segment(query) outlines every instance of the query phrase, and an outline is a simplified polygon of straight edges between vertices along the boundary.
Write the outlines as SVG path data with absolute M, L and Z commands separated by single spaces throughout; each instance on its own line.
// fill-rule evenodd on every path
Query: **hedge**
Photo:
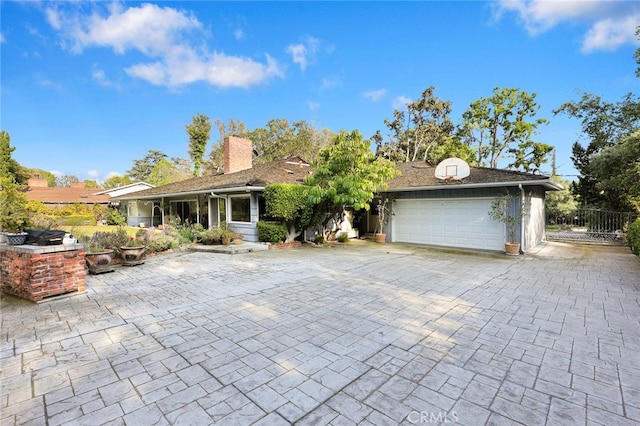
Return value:
M 265 242 L 278 243 L 283 242 L 286 237 L 286 230 L 285 226 L 281 224 L 258 221 L 257 224 L 258 235 L 259 241 Z

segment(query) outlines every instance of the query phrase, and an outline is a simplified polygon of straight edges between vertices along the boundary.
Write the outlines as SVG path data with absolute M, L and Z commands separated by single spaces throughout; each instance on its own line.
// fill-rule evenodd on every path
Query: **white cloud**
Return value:
M 105 72 L 101 69 L 96 66 L 95 64 L 92 70 L 92 79 L 98 83 L 100 85 L 106 87 L 115 87 L 115 84 L 107 78 Z
M 600 21 L 593 25 L 585 36 L 582 48 L 583 53 L 589 53 L 596 50 L 606 50 L 611 51 L 615 50 L 618 46 L 629 43 L 633 43 L 636 39 L 635 32 L 637 26 L 640 25 L 640 13 L 621 19 L 608 19 Z
M 60 92 L 63 90 L 63 86 L 61 84 L 51 80 L 44 78 L 39 80 L 39 84 L 44 87 L 48 87 L 53 89 L 58 92 Z
M 292 57 L 293 62 L 299 65 L 303 72 L 309 64 L 315 62 L 318 50 L 321 42 L 316 38 L 308 36 L 301 43 L 289 45 L 286 50 Z
M 338 77 L 334 77 L 330 78 L 326 77 L 322 79 L 320 87 L 320 90 L 328 90 L 338 86 L 340 82 L 340 80 Z
M 394 98 L 392 102 L 392 105 L 394 109 L 401 109 L 406 108 L 407 105 L 413 101 L 413 100 L 405 96 L 399 96 L 395 98 Z
M 384 89 L 379 89 L 377 90 L 371 90 L 364 93 L 363 96 L 367 99 L 373 102 L 378 102 L 383 99 L 386 95 L 388 90 Z
M 91 15 L 65 12 L 52 6 L 47 9 L 47 19 L 53 28 L 59 30 L 64 39 L 64 43 L 73 53 L 81 53 L 84 49 L 95 46 L 111 48 L 118 54 L 124 54 L 130 51 L 137 51 L 148 57 L 151 61 L 133 64 L 125 69 L 128 75 L 145 80 L 155 85 L 174 87 L 202 81 L 220 87 L 241 87 L 245 88 L 262 83 L 273 77 L 284 77 L 284 69 L 268 54 L 264 63 L 258 62 L 250 58 L 230 55 L 218 52 L 208 52 L 206 46 L 202 47 L 202 40 L 205 33 L 196 17 L 186 12 L 170 8 L 149 4 L 124 9 L 119 3 L 111 3 L 106 14 L 95 9 Z
M 314 112 L 320 109 L 320 103 L 311 101 L 307 101 L 308 107 L 310 111 Z
M 531 36 L 536 36 L 547 31 L 556 26 L 566 22 L 573 24 L 577 23 L 586 24 L 590 27 L 585 34 L 581 50 L 586 53 L 598 50 L 614 50 L 621 45 L 635 42 L 635 28 L 640 22 L 640 3 L 629 1 L 616 1 L 596 0 L 592 1 L 574 0 L 553 1 L 545 0 L 501 0 L 493 4 L 495 18 L 500 19 L 506 14 L 515 13 Z
M 234 38 L 239 41 L 244 39 L 245 34 L 243 29 L 237 29 L 232 33 L 234 34 Z
M 92 180 L 96 180 L 99 176 L 99 172 L 96 170 L 89 170 L 87 173 L 87 174 Z
M 0 44 L 1 44 L 6 42 L 6 38 L 5 38 L 4 34 L 0 33 Z

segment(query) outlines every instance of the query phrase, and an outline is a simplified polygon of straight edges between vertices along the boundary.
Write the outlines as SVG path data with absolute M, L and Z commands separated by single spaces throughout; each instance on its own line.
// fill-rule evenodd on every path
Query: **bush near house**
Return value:
M 627 235 L 627 240 L 632 252 L 636 255 L 640 257 L 640 218 L 637 218 L 630 226 Z
M 285 240 L 287 231 L 285 226 L 281 224 L 271 223 L 263 221 L 259 221 L 257 224 L 258 235 L 259 241 L 263 242 L 280 243 Z

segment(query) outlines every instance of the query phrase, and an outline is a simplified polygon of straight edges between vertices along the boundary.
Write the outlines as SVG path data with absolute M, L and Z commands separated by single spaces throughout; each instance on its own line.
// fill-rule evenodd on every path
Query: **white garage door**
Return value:
M 491 199 L 420 199 L 418 200 L 395 200 L 393 209 L 392 236 L 393 241 L 475 249 L 504 250 L 505 232 L 504 224 L 492 220 L 487 216 L 490 209 Z

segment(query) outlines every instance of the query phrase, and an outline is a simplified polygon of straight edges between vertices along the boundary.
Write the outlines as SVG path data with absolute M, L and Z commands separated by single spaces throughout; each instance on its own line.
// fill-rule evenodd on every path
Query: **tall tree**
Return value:
M 73 183 L 77 183 L 80 182 L 77 176 L 73 175 L 61 175 L 56 177 L 56 187 L 71 187 Z
M 189 164 L 184 164 L 184 160 L 181 164 L 166 159 L 162 159 L 154 166 L 153 170 L 148 177 L 147 182 L 155 186 L 159 186 L 183 180 L 189 178 L 191 175 Z
M 577 209 L 578 205 L 573 196 L 570 190 L 570 182 L 567 181 L 556 175 L 552 175 L 551 180 L 560 184 L 565 188 L 559 191 L 551 191 L 546 193 L 545 198 L 545 209 L 546 213 L 557 217 L 562 216 L 568 216 Z
M 328 231 L 327 226 L 331 221 L 340 222 L 339 218 L 345 207 L 350 207 L 356 210 L 369 210 L 369 204 L 373 199 L 376 192 L 386 188 L 386 181 L 395 177 L 397 173 L 394 163 L 381 157 L 375 158 L 370 148 L 370 140 L 364 140 L 357 130 L 350 133 L 339 133 L 331 145 L 321 151 L 315 164 L 316 170 L 313 175 L 308 176 L 305 181 L 306 185 L 310 186 L 309 199 L 312 204 L 326 207 L 328 213 L 322 224 L 323 238 L 327 238 Z
M 602 167 L 606 162 L 601 162 L 597 169 L 592 166 L 592 161 L 610 148 L 614 147 L 640 128 L 640 98 L 628 93 L 620 102 L 614 103 L 605 101 L 600 97 L 592 94 L 584 93 L 579 101 L 565 102 L 553 114 L 564 114 L 580 120 L 583 133 L 589 143 L 585 146 L 578 140 L 573 143 L 571 159 L 579 173 L 578 181 L 571 186 L 581 205 L 599 207 L 614 210 L 628 208 L 629 203 L 625 195 L 611 189 L 604 194 L 599 181 L 615 175 L 621 172 L 621 168 Z
M 252 142 L 255 155 L 255 163 L 259 164 L 291 157 L 298 156 L 309 162 L 313 162 L 321 149 L 329 145 L 334 134 L 325 129 L 320 131 L 310 124 L 303 120 L 297 121 L 290 125 L 289 121 L 283 118 L 269 120 L 265 128 L 257 128 L 246 135 Z
M 126 175 L 122 176 L 121 175 L 117 175 L 109 178 L 104 181 L 103 185 L 105 189 L 112 189 L 131 184 L 133 182 L 130 177 Z
M 435 87 L 431 86 L 424 90 L 420 98 L 408 104 L 405 110 L 394 110 L 394 120 L 383 121 L 390 131 L 389 140 L 385 143 L 379 130 L 372 138 L 377 143 L 377 156 L 397 162 L 404 162 L 415 161 L 419 159 L 433 161 L 434 157 L 432 153 L 438 146 L 446 144 L 454 130 L 454 125 L 450 119 L 451 109 L 451 102 L 442 100 L 434 95 Z
M 26 170 L 12 158 L 12 154 L 15 148 L 10 146 L 10 136 L 8 132 L 4 131 L 0 131 L 0 231 L 9 232 L 22 232 L 26 226 L 30 225 L 30 218 L 28 214 L 26 195 L 19 189 L 25 182 L 19 182 L 20 176 L 19 171 Z
M 143 159 L 134 160 L 132 168 L 127 171 L 127 175 L 135 181 L 147 181 L 149 176 L 152 172 L 156 164 L 169 156 L 160 151 L 150 149 Z
M 190 139 L 188 152 L 193 164 L 193 176 L 200 176 L 203 158 L 210 137 L 211 123 L 209 117 L 203 114 L 199 113 L 192 118 L 192 123 L 185 126 Z
M 599 155 L 592 157 L 589 168 L 590 173 L 596 182 L 596 190 L 612 209 L 619 211 L 632 211 L 640 212 L 640 129 L 627 136 L 622 137 L 618 144 L 605 148 Z
M 461 127 L 461 137 L 475 150 L 477 165 L 498 168 L 499 161 L 508 155 L 513 158 L 513 162 L 509 164 L 507 168 L 519 168 L 525 171 L 532 171 L 533 166 L 539 168 L 541 164 L 547 161 L 547 156 L 554 149 L 549 145 L 531 140 L 536 133 L 539 125 L 548 124 L 548 120 L 534 117 L 540 108 L 535 101 L 536 93 L 529 94 L 525 91 L 513 88 L 503 88 L 495 87 L 492 96 L 472 102 L 469 109 L 463 113 L 463 119 Z
M 21 165 L 12 157 L 12 153 L 16 148 L 10 145 L 11 140 L 9 132 L 4 131 L 0 131 L 0 165 L 5 171 L 7 173 L 11 175 L 18 186 L 23 186 L 27 184 L 30 176 L 30 171 Z

